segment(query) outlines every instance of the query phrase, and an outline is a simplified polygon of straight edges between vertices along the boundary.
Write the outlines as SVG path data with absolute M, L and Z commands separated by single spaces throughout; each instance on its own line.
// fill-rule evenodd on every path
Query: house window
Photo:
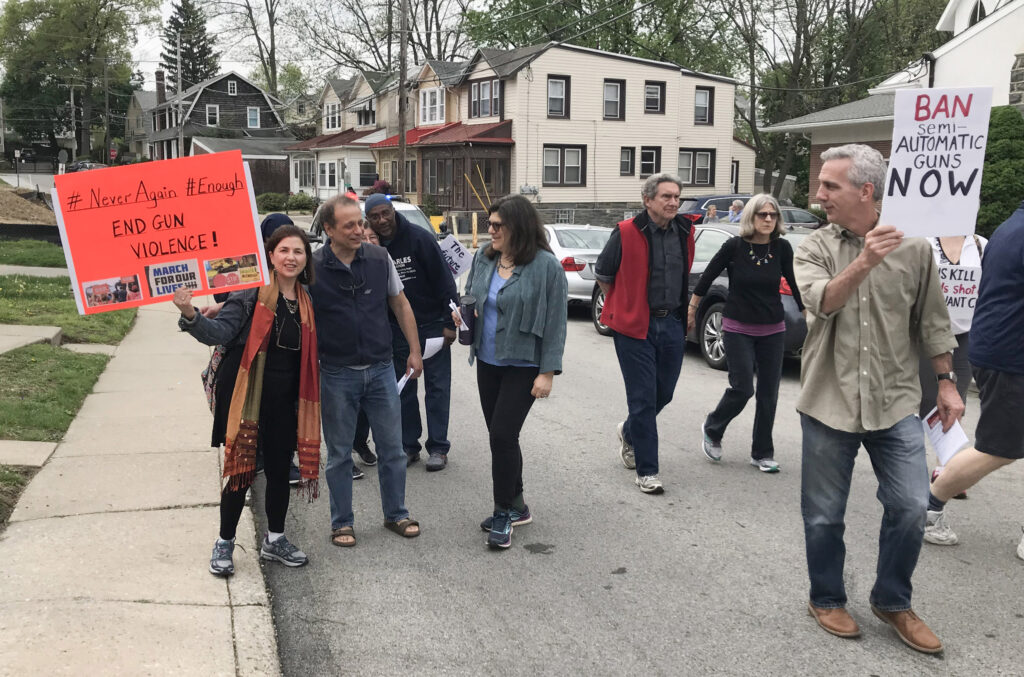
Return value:
M 566 209 L 556 210 L 556 215 L 555 222 L 562 224 L 571 224 L 574 220 L 574 210 Z
M 716 151 L 712 149 L 701 149 L 681 148 L 679 152 L 678 175 L 685 185 L 702 186 L 709 186 L 715 184 L 714 170 Z
M 327 131 L 341 128 L 341 107 L 340 103 L 332 103 L 324 105 L 324 127 Z
M 416 162 L 413 160 L 406 160 L 405 183 L 405 190 L 408 192 L 416 192 L 417 188 L 416 183 Z
M 621 147 L 620 152 L 620 176 L 633 176 L 635 172 L 635 148 L 631 147 Z
M 480 117 L 487 117 L 491 115 L 491 81 L 480 82 Z
M 299 187 L 314 187 L 314 161 L 310 158 L 296 161 L 296 168 L 298 183 Z
M 499 80 L 496 79 L 491 81 L 492 107 L 492 115 L 496 116 L 500 114 L 500 91 Z
M 479 83 L 471 83 L 471 96 L 470 113 L 469 117 L 474 118 L 479 116 Z
M 641 178 L 655 174 L 661 171 L 661 147 L 641 147 L 640 160 L 640 174 Z
M 296 113 L 301 116 L 304 116 L 306 113 L 306 106 L 304 102 L 298 102 L 296 106 Z
M 431 160 L 424 160 L 424 175 L 425 181 L 424 192 L 428 194 L 437 194 L 437 169 L 435 161 Z
M 421 90 L 420 95 L 420 124 L 433 124 L 445 122 L 445 98 L 443 88 L 438 87 Z
M 604 119 L 608 119 L 625 120 L 625 80 L 611 80 L 605 79 L 603 89 L 603 115 Z
M 570 93 L 571 85 L 569 76 L 556 76 L 552 75 L 548 77 L 547 86 L 548 117 L 557 118 L 570 118 Z
M 337 186 L 336 162 L 321 162 L 319 165 L 319 186 L 322 188 L 333 188 Z
M 363 187 L 367 186 L 371 186 L 378 180 L 378 176 L 375 162 L 359 162 L 359 186 Z
M 695 124 L 708 125 L 714 125 L 714 108 L 713 102 L 714 96 L 714 87 L 696 87 L 695 110 Z
M 663 114 L 665 111 L 665 91 L 666 83 L 661 81 L 645 81 L 644 110 L 645 113 Z
M 260 128 L 260 107 L 247 107 L 247 120 L 248 128 Z
M 373 99 L 365 103 L 361 109 L 357 111 L 357 124 L 360 126 L 375 125 L 376 121 L 376 115 L 375 117 L 376 107 L 375 100 Z
M 219 105 L 213 104 L 206 104 L 206 126 L 216 127 L 219 123 Z
M 237 96 L 237 81 L 233 80 L 229 80 L 227 84 L 228 94 L 231 96 Z
M 544 186 L 586 186 L 586 146 L 552 145 L 545 145 L 543 149 L 543 170 L 542 181 Z

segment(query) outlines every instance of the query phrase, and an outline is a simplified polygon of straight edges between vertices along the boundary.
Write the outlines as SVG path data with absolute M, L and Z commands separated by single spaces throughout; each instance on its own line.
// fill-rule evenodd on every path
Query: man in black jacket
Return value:
M 388 198 L 380 193 L 368 197 L 365 204 L 366 219 L 394 261 L 416 319 L 422 352 L 428 339 L 443 338 L 445 344 L 435 356 L 424 360 L 425 404 L 427 420 L 427 439 L 425 445 L 429 456 L 425 466 L 428 471 L 438 471 L 446 467 L 450 444 L 448 435 L 451 383 L 451 359 L 450 346 L 456 335 L 448 303 L 458 298 L 455 281 L 442 255 L 433 234 L 411 223 L 396 211 Z M 410 464 L 418 460 L 421 447 L 419 440 L 422 433 L 416 381 L 409 380 L 401 394 L 403 445 Z M 393 331 L 393 356 L 396 378 L 404 374 L 409 347 L 400 331 Z

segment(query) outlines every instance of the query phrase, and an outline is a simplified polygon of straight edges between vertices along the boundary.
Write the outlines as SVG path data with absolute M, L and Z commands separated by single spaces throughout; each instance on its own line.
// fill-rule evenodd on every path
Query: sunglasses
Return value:
M 766 220 L 771 219 L 775 219 L 779 217 L 779 215 L 777 212 L 763 211 L 758 212 L 754 212 L 756 216 Z
M 488 222 L 488 226 L 495 229 L 495 230 L 499 230 L 505 225 L 501 222 L 493 221 L 489 220 Z

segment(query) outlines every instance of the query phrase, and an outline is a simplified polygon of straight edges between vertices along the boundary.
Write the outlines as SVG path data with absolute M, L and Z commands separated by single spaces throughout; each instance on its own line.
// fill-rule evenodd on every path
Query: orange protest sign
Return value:
M 249 171 L 239 150 L 55 176 L 54 206 L 80 314 L 89 314 L 167 301 L 178 286 L 186 285 L 200 295 L 265 285 L 268 274 Z

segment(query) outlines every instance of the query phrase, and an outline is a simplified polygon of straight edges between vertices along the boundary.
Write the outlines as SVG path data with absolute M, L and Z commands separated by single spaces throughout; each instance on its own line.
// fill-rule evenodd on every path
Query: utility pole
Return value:
M 407 21 L 408 7 L 408 0 L 401 0 L 400 9 L 400 39 L 398 105 L 399 127 L 399 149 L 397 177 L 393 177 L 395 181 L 395 190 L 399 195 L 403 195 L 406 189 L 405 185 L 406 161 L 406 111 L 407 107 L 406 94 L 406 70 L 408 39 L 408 25 Z
M 60 84 L 59 87 L 65 87 L 69 89 L 70 97 L 71 126 L 72 130 L 72 148 L 71 161 L 74 162 L 77 158 L 77 152 L 78 148 L 76 122 L 76 112 L 74 96 L 74 88 L 84 88 L 84 85 L 68 84 Z
M 182 73 L 181 50 L 181 35 L 178 31 L 176 40 L 177 90 L 176 95 L 177 99 L 176 114 L 178 128 L 177 157 L 181 157 L 184 155 L 183 140 L 183 133 L 184 121 L 182 118 Z
M 104 55 L 104 70 L 103 74 L 104 82 L 105 106 L 104 125 L 104 152 L 103 162 L 108 165 L 111 163 L 110 154 L 110 123 L 109 80 L 108 73 L 109 59 Z

